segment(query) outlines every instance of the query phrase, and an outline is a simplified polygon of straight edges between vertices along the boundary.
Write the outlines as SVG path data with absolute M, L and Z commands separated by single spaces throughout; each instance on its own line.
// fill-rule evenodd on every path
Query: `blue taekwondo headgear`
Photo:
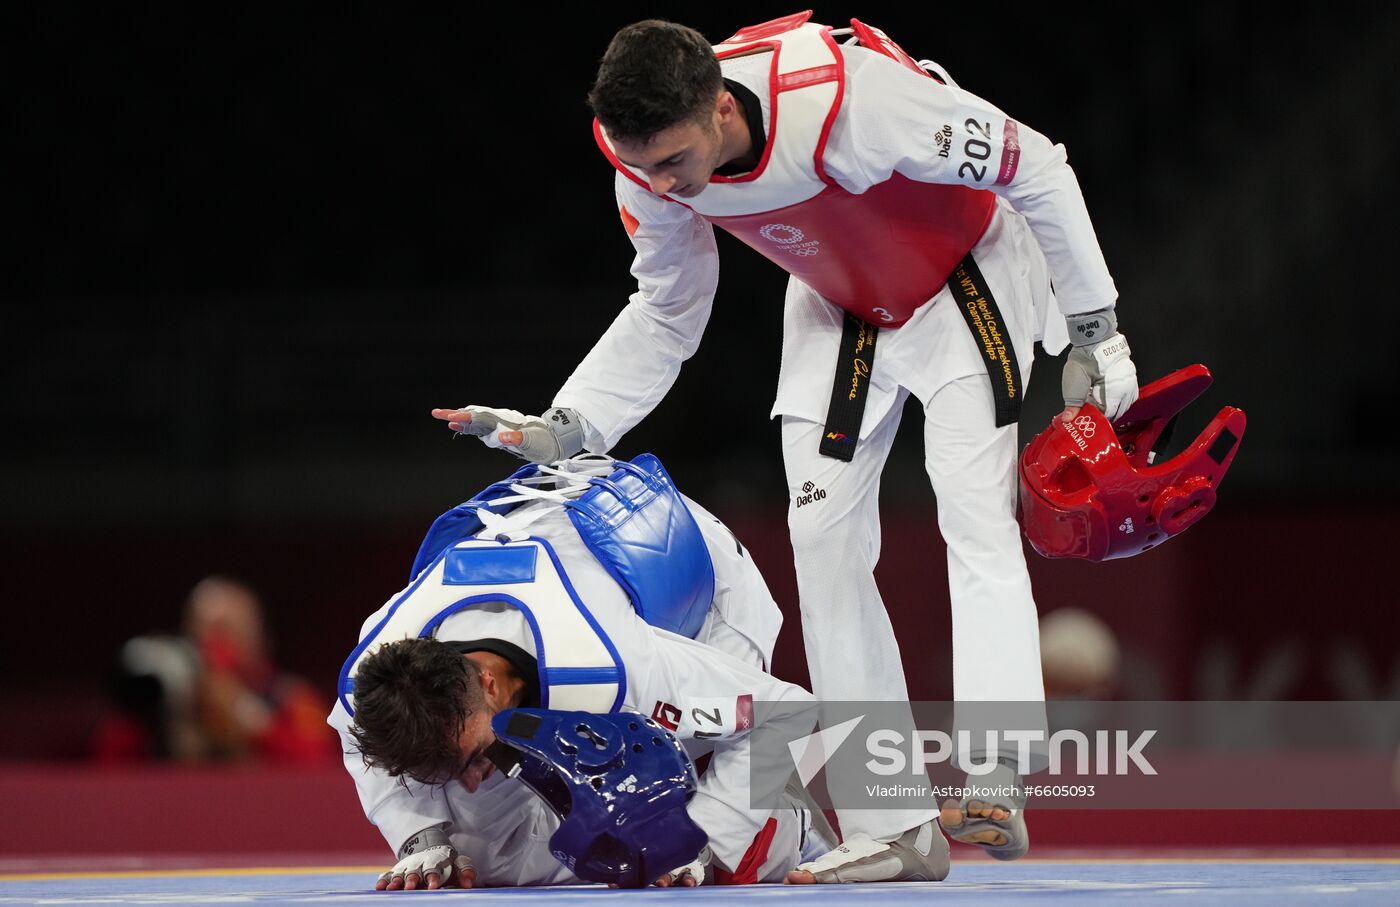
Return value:
M 698 787 L 692 762 L 678 741 L 652 720 L 633 713 L 597 714 L 536 709 L 507 709 L 494 716 L 492 724 L 498 742 L 487 753 L 504 772 L 523 781 L 539 795 L 562 820 L 549 842 L 552 855 L 582 879 L 631 887 L 647 886 L 664 874 L 694 860 L 707 844 L 707 835 L 689 816 L 685 807 Z

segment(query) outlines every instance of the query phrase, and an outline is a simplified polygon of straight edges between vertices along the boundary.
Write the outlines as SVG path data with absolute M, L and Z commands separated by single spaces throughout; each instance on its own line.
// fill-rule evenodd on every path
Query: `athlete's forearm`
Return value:
M 366 766 L 349 729 L 351 718 L 338 700 L 326 722 L 339 733 L 346 769 L 354 780 L 363 810 L 368 820 L 378 828 L 392 851 L 397 852 L 404 842 L 423 829 L 452 821 L 445 796 L 428 796 L 422 785 L 409 781 L 406 786 L 380 769 Z

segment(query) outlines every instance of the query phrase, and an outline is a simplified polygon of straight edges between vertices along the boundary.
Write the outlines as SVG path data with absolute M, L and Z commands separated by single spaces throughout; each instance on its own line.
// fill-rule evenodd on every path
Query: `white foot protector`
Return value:
M 841 845 L 815 861 L 800 864 L 796 869 L 810 872 L 818 883 L 942 881 L 950 870 L 949 844 L 932 820 L 905 832 L 898 838 L 888 843 L 879 842 L 864 834 L 855 834 Z

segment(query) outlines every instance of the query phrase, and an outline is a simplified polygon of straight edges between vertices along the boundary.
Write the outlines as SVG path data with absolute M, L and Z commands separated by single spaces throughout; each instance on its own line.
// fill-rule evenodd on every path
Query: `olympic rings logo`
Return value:
M 1080 416 L 1074 420 L 1074 423 L 1086 439 L 1094 437 L 1096 426 L 1091 416 Z

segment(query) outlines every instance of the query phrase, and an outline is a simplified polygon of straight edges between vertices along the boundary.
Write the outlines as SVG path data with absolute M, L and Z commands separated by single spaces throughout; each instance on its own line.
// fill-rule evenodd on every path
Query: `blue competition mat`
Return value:
M 944 883 L 810 886 L 757 886 L 674 890 L 654 889 L 620 891 L 593 887 L 382 893 L 371 890 L 378 870 L 344 868 L 201 870 L 162 872 L 45 874 L 0 876 L 0 905 L 21 904 L 357 904 L 431 900 L 433 904 L 486 901 L 516 907 L 531 905 L 651 905 L 699 902 L 713 904 L 749 901 L 827 907 L 862 904 L 901 905 L 954 904 L 986 906 L 1005 904 L 1120 902 L 1126 897 L 1174 904 L 1267 905 L 1359 904 L 1400 905 L 1400 860 L 1272 860 L 1027 861 L 1009 865 L 978 861 L 956 866 Z

